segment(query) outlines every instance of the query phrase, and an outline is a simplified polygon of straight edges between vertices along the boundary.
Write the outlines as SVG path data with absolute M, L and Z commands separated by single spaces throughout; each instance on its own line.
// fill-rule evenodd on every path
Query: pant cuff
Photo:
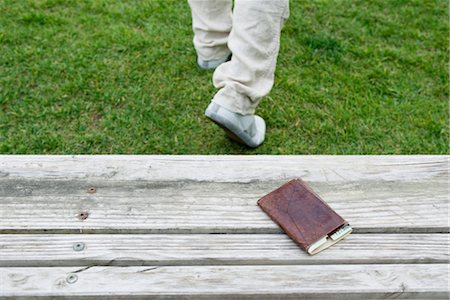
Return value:
M 236 91 L 233 89 L 228 87 L 224 87 L 218 91 L 212 100 L 215 103 L 233 112 L 238 113 L 244 115 L 255 114 L 255 110 L 257 106 L 257 103 L 252 101 L 249 97 Z
M 196 53 L 199 58 L 205 61 L 215 60 L 219 60 L 227 58 L 231 53 L 227 46 L 206 47 L 203 47 L 195 46 Z

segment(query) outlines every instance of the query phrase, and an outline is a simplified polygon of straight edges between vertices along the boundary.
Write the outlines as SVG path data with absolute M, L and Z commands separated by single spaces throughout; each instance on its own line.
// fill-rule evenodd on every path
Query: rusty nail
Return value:
M 85 249 L 85 244 L 82 242 L 77 242 L 73 244 L 73 250 L 76 251 L 81 251 Z
M 84 220 L 88 218 L 89 214 L 87 211 L 83 211 L 85 212 L 80 212 L 78 216 L 78 217 L 80 220 Z
M 78 276 L 76 274 L 72 273 L 70 274 L 68 274 L 67 278 L 66 276 L 66 280 L 69 284 L 73 284 L 74 283 L 78 280 Z
M 95 187 L 92 187 L 88 188 L 87 192 L 92 194 L 95 193 L 96 193 L 96 188 Z

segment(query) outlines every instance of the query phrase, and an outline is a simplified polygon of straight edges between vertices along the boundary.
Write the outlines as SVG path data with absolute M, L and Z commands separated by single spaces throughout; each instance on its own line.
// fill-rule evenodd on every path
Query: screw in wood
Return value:
M 81 242 L 77 242 L 73 244 L 73 250 L 76 251 L 81 251 L 85 249 L 85 243 Z
M 75 283 L 78 280 L 78 276 L 76 274 L 72 273 L 71 273 L 67 275 L 66 279 L 67 283 L 71 284 Z
M 84 212 L 80 212 L 78 215 L 78 217 L 80 220 L 84 220 L 88 218 L 89 214 L 87 211 L 82 211 Z
M 95 187 L 92 187 L 88 188 L 87 192 L 92 194 L 95 193 L 96 193 L 96 188 Z

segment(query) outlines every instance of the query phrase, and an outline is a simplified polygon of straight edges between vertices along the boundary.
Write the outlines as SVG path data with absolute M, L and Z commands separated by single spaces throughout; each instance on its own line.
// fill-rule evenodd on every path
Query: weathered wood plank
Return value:
M 244 296 L 257 299 L 279 297 L 325 297 L 336 296 L 347 299 L 376 298 L 439 298 L 448 297 L 448 266 L 444 264 L 424 264 L 408 265 L 401 264 L 397 265 L 334 265 L 282 266 L 164 266 L 142 267 L 72 267 L 0 268 L 0 276 L 2 284 L 1 296 L 34 296 L 96 297 L 101 296 L 152 297 L 171 296 L 175 297 L 219 299 L 225 296 L 240 298 Z
M 122 265 L 131 266 L 154 265 L 231 265 L 334 264 L 405 263 L 447 263 L 449 259 L 448 246 L 448 234 L 353 234 L 329 249 L 314 256 L 309 256 L 284 234 L 227 234 L 221 235 L 199 234 L 180 235 L 176 234 L 162 235 L 157 234 L 125 235 L 120 234 L 114 235 L 83 235 L 79 234 L 65 235 L 0 235 L 0 266 L 68 266 L 91 265 Z M 75 247 L 78 243 L 84 243 L 79 248 Z
M 373 232 L 425 232 L 436 233 L 449 231 L 448 216 L 448 156 L 147 156 L 0 156 L 0 232 L 127 233 L 110 235 L 96 234 L 47 235 L 11 234 L 0 235 L 0 296 L 41 297 L 65 296 L 75 298 L 144 297 L 163 298 L 184 296 L 197 299 L 242 298 L 328 298 L 332 295 L 339 299 L 382 298 L 419 298 L 448 297 L 448 234 L 357 234 Z M 334 208 L 353 224 L 357 232 L 335 246 L 314 257 L 307 256 L 284 234 L 233 234 L 221 235 L 137 234 L 142 233 L 202 233 L 211 232 L 244 233 L 273 233 L 281 231 L 256 205 L 256 199 L 293 177 L 303 177 Z M 75 242 L 85 242 L 86 249 L 74 252 L 73 246 Z M 68 273 L 75 273 L 79 279 L 71 284 L 66 281 Z M 84 221 L 78 218 L 80 212 L 90 213 Z M 88 190 L 95 186 L 95 194 Z M 106 267 L 88 267 L 100 264 Z
M 21 179 L 4 181 L 0 193 L 0 232 L 7 233 L 16 232 L 103 233 L 131 232 L 140 233 L 267 233 L 280 232 L 279 228 L 261 210 L 255 203 L 260 197 L 283 183 L 279 181 L 272 181 L 246 184 L 238 183 L 195 183 L 177 182 L 153 183 L 133 181 L 99 181 L 95 182 L 58 180 L 27 180 Z M 431 180 L 416 182 L 395 182 L 311 183 L 314 189 L 339 213 L 355 227 L 355 232 L 448 232 L 448 182 L 436 182 Z M 83 222 L 78 218 L 78 214 L 85 211 L 90 214 Z M 95 195 L 87 192 L 92 183 L 97 189 Z
M 447 211 L 449 198 L 448 175 L 448 156 L 226 156 L 12 156 L 0 156 L 0 219 L 0 232 L 100 232 L 104 233 L 129 232 L 188 232 L 205 233 L 209 232 L 268 233 L 279 232 L 279 228 L 264 215 L 255 204 L 260 197 L 293 177 L 299 176 L 308 181 L 328 203 L 352 223 L 357 232 L 449 232 Z M 89 211 L 89 216 L 84 222 L 77 219 L 78 213 Z M 88 193 L 88 188 L 93 186 L 97 189 L 95 194 Z
M 383 180 L 408 181 L 435 178 L 448 179 L 449 156 L 438 155 L 418 156 L 332 156 L 328 155 L 310 156 L 207 156 L 203 155 L 195 156 L 184 155 L 178 156 L 143 156 L 121 155 L 93 156 L 55 156 L 39 155 L 33 156 L 11 155 L 0 155 L 0 177 L 21 178 L 87 178 L 91 179 L 98 178 L 113 180 L 181 181 L 245 182 L 276 180 L 287 180 L 294 177 L 300 177 L 307 181 L 316 182 L 343 182 L 367 180 Z

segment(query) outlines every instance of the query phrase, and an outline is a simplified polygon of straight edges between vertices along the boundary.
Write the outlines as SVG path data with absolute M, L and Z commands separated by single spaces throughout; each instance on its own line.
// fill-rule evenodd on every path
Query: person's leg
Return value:
M 228 39 L 228 46 L 232 53 L 232 60 L 221 65 L 214 71 L 213 80 L 215 87 L 220 89 L 214 97 L 213 102 L 233 112 L 244 115 L 253 114 L 261 98 L 267 95 L 273 86 L 276 63 L 279 48 L 280 32 L 284 22 L 289 17 L 289 0 L 235 0 L 232 23 L 232 29 Z
M 206 69 L 214 68 L 221 63 L 226 61 L 230 54 L 227 44 L 232 25 L 232 0 L 189 0 L 188 2 L 191 8 L 192 16 L 192 25 L 194 33 L 193 43 L 197 53 L 199 65 Z
M 206 110 L 205 115 L 222 127 L 231 138 L 250 147 L 256 147 L 262 144 L 264 140 L 266 127 L 263 119 L 254 114 L 256 107 L 263 96 L 267 95 L 273 86 L 276 61 L 279 49 L 280 32 L 283 24 L 289 15 L 289 0 L 235 0 L 232 29 L 228 42 L 228 46 L 232 53 L 232 60 L 220 65 L 216 70 L 213 76 L 214 86 L 220 89 Z

